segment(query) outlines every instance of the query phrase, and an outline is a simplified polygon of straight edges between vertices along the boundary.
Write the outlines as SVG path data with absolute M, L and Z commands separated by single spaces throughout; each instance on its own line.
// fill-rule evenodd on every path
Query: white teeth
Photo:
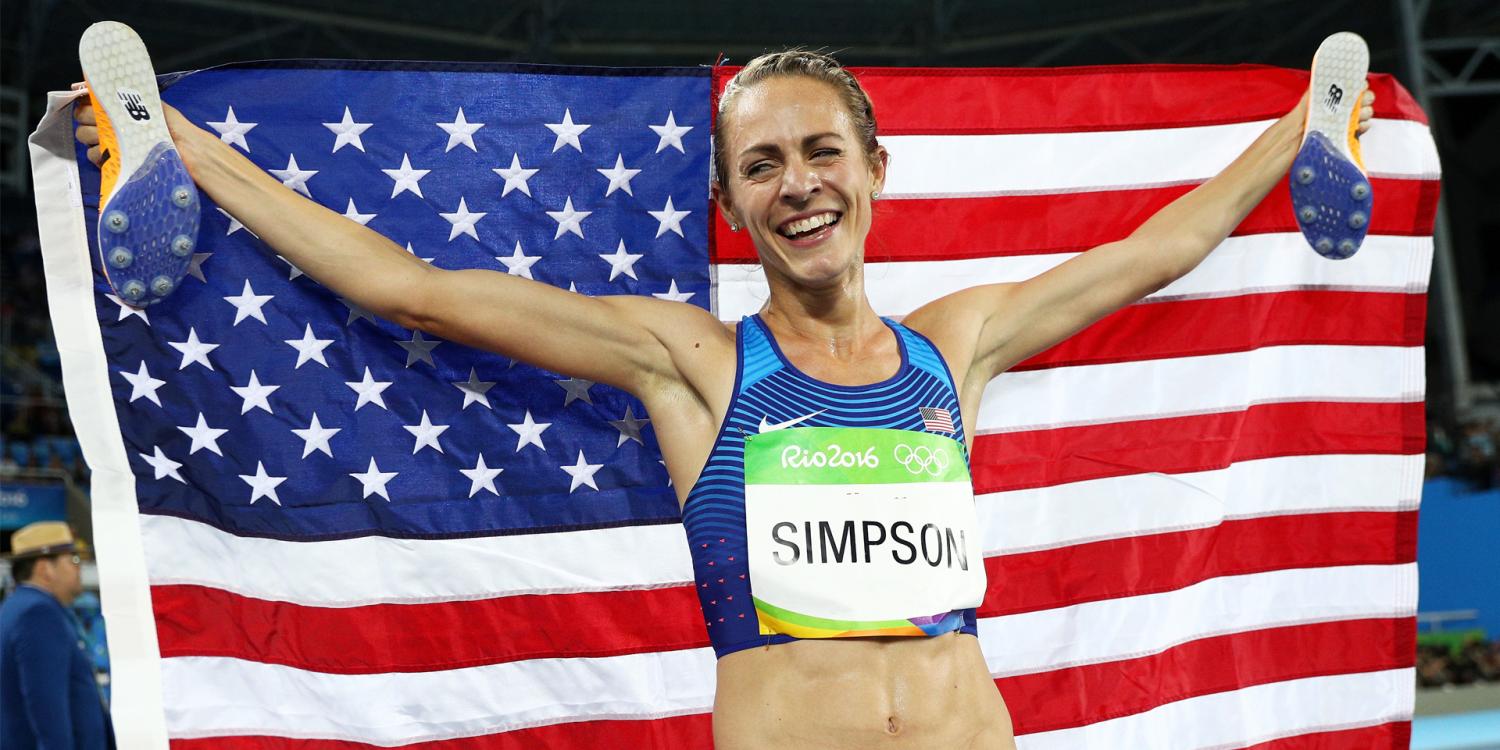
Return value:
M 837 214 L 833 212 L 826 213 L 800 220 L 789 224 L 782 229 L 783 234 L 789 236 L 804 233 L 832 223 L 837 219 Z

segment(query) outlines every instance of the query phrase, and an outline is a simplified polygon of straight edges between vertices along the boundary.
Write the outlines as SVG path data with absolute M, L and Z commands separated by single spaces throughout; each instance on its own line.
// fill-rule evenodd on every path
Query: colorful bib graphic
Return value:
M 980 605 L 986 585 L 970 476 L 959 443 L 949 437 L 912 431 L 862 428 L 800 427 L 748 436 L 745 448 L 745 502 L 751 590 L 762 634 L 783 633 L 804 639 L 877 635 L 929 635 L 957 629 L 962 610 Z

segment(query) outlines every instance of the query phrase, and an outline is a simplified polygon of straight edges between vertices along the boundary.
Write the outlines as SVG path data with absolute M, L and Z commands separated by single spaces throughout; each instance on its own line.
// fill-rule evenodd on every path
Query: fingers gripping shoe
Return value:
M 102 166 L 98 232 L 98 250 L 104 275 L 118 297 L 137 308 L 157 303 L 177 288 L 187 271 L 196 245 L 200 216 L 199 195 L 168 133 L 151 62 L 143 44 L 132 28 L 116 22 L 100 22 L 86 29 L 79 44 L 80 61 L 97 121 L 101 149 L 107 154 Z
M 1317 253 L 1331 259 L 1349 258 L 1359 249 L 1369 227 L 1373 197 L 1371 185 L 1365 172 L 1356 135 L 1361 104 L 1366 87 L 1369 53 L 1365 42 L 1359 35 L 1343 31 L 1324 39 L 1313 60 L 1308 110 L 1302 145 L 1290 171 L 1290 190 L 1299 228 Z

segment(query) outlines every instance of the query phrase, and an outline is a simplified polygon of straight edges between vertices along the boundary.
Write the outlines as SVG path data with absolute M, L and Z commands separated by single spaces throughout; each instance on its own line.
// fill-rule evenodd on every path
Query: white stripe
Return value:
M 1145 130 L 993 135 L 929 135 L 885 136 L 880 139 L 892 156 L 884 195 L 891 197 L 1027 194 L 1116 189 L 1203 181 L 1219 173 L 1272 124 L 1268 121 L 1209 126 Z M 1362 150 L 1370 174 L 1436 180 L 1439 170 L 1434 142 L 1427 125 L 1407 120 L 1376 119 L 1363 139 Z
M 707 648 L 598 658 L 543 659 L 435 672 L 335 675 L 223 657 L 182 657 L 162 659 L 168 732 L 175 739 L 244 735 L 347 740 L 384 746 L 489 734 L 568 721 L 615 719 L 644 719 L 709 711 L 713 703 L 715 676 L 713 651 Z
M 1143 713 L 1103 721 L 1082 727 L 1017 736 L 1018 750 L 1075 750 L 1079 748 L 1218 750 L 1246 747 L 1281 738 L 1326 731 L 1368 727 L 1411 719 L 1416 675 L 1411 667 L 1384 671 L 1313 677 L 1246 687 L 1238 690 L 1199 696 L 1167 704 Z
M 979 495 L 977 504 L 986 557 L 1035 551 L 1100 540 L 1209 527 L 1227 520 L 1297 513 L 1413 510 L 1418 507 L 1425 457 L 1418 455 L 1322 455 L 1281 457 L 1240 462 L 1219 470 L 1177 474 L 1150 472 L 1038 488 Z
M 134 480 L 121 438 L 95 306 L 94 280 L 83 214 L 73 135 L 72 103 L 82 92 L 49 92 L 46 114 L 29 140 L 45 279 L 70 414 L 85 460 L 91 468 L 92 525 L 110 647 L 116 736 L 121 748 L 168 748 L 162 713 L 159 650 L 146 573 L 145 550 L 136 529 L 137 506 Z
M 1397 565 L 1376 565 L 1294 569 L 1213 578 L 1173 591 L 1097 601 L 1057 608 L 981 619 L 977 629 L 988 666 L 994 676 L 1003 677 L 1148 656 L 1193 640 L 1272 627 L 1353 619 L 1415 616 L 1417 588 L 1416 563 Z
M 1001 373 L 985 389 L 975 427 L 977 433 L 994 433 L 1240 410 L 1256 404 L 1303 401 L 1406 402 L 1423 400 L 1424 368 L 1423 347 L 1332 346 L 1270 346 L 1243 352 Z
M 1369 236 L 1358 254 L 1343 261 L 1330 261 L 1315 254 L 1299 232 L 1229 237 L 1192 272 L 1145 299 L 1162 300 L 1189 297 L 1217 297 L 1266 291 L 1331 288 L 1370 291 L 1425 292 L 1433 253 L 1432 237 Z M 1026 281 L 1076 256 L 1080 253 L 1047 254 L 943 261 L 915 261 L 868 263 L 865 272 L 866 292 L 878 314 L 902 316 L 937 298 L 982 284 Z M 713 269 L 719 284 L 716 297 L 720 319 L 733 321 L 760 310 L 769 295 L 763 270 L 759 264 L 717 264 Z
M 652 588 L 690 583 L 693 578 L 690 556 L 679 523 L 545 534 L 434 540 L 415 540 L 372 537 L 309 543 L 238 537 L 202 523 L 166 516 L 142 515 L 140 523 L 146 546 L 153 551 L 148 567 L 153 585 L 192 584 L 218 588 L 254 598 L 325 607 L 349 607 L 380 603 L 414 603 L 480 599 L 512 595 Z M 379 575 L 349 575 L 348 571 L 379 571 Z M 246 566 L 245 561 L 265 562 Z
M 238 537 L 199 522 L 149 514 L 139 519 L 144 543 L 154 551 L 149 563 L 152 584 L 198 584 L 264 600 L 324 607 L 472 600 L 511 595 L 620 590 L 684 585 L 692 580 L 691 563 L 678 524 L 519 536 L 434 540 L 403 540 L 369 537 L 312 544 Z M 1422 456 L 1298 456 L 1243 462 L 1222 470 L 1174 475 L 1150 473 L 980 496 L 979 509 L 987 556 L 1051 548 L 1073 543 L 1210 526 L 1227 519 L 1297 512 L 1410 509 L 1416 504 Z M 337 572 L 352 569 L 387 571 L 381 576 L 348 576 Z M 275 565 L 242 566 L 242 560 L 275 560 Z M 433 568 L 448 571 L 442 577 L 423 574 Z M 304 571 L 299 575 L 283 575 L 286 570 Z
M 290 737 L 336 739 L 388 745 L 491 733 L 565 721 L 616 718 L 640 719 L 707 711 L 713 701 L 714 661 L 710 649 L 695 649 L 600 658 L 542 659 L 437 672 L 335 675 L 223 657 L 179 657 L 162 660 L 169 733 L 176 738 L 261 734 Z M 978 627 L 990 669 L 998 676 L 1143 656 L 1194 638 L 1286 624 L 1345 619 L 1410 615 L 1415 605 L 1415 565 L 1295 570 L 1215 579 L 1178 591 L 983 620 Z

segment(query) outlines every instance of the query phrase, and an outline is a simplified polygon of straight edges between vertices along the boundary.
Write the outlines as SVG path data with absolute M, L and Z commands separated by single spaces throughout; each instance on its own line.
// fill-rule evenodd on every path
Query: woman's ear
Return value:
M 877 146 L 874 163 L 872 167 L 872 190 L 877 193 L 883 193 L 885 189 L 886 176 L 889 163 L 889 152 L 882 146 Z
M 737 223 L 732 210 L 732 205 L 727 192 L 722 187 L 719 182 L 715 181 L 711 183 L 711 199 L 717 207 L 725 221 L 732 227 L 737 227 Z

